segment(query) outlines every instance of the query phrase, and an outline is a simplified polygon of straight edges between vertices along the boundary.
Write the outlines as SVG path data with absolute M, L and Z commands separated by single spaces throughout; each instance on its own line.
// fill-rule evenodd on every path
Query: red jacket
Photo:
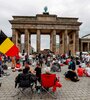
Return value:
M 83 76 L 83 72 L 84 72 L 83 68 L 78 68 L 77 70 L 78 76 L 82 77 Z

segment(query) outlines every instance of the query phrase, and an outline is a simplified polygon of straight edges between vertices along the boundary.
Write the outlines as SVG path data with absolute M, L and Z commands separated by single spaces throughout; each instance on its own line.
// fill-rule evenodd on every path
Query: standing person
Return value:
M 7 60 L 7 59 L 6 55 L 3 55 L 4 63 L 5 64 Z
M 12 63 L 11 68 L 14 69 L 16 65 L 15 57 L 11 57 L 11 61 Z
M 22 63 L 24 64 L 22 64 L 24 67 L 25 59 L 25 54 L 23 52 L 22 57 Z
M 80 59 L 82 62 L 82 52 L 80 52 Z
M 35 70 L 36 72 L 36 76 L 39 82 L 41 82 L 41 69 L 40 64 L 37 63 Z
M 2 55 L 0 53 L 0 65 L 2 65 Z
M 29 64 L 32 64 L 33 61 L 32 56 L 33 55 L 29 54 Z
M 29 57 L 28 52 L 25 56 L 25 62 L 28 62 L 29 61 Z
M 71 57 L 71 50 L 69 50 L 69 54 L 68 52 L 69 57 Z
M 51 59 L 50 55 L 48 55 L 47 60 L 47 65 L 49 68 L 51 63 Z
M 42 67 L 43 63 L 43 59 L 39 59 L 40 66 Z

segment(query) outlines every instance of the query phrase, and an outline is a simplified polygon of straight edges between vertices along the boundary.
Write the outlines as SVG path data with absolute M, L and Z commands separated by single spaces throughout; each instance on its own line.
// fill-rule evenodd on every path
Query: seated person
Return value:
M 80 64 L 82 68 L 85 68 L 86 66 L 85 62 L 83 60 L 81 64 Z
M 21 69 L 21 64 L 20 63 L 16 63 L 16 65 L 15 69 L 17 70 Z
M 90 65 L 86 67 L 85 70 L 85 75 L 88 77 L 90 77 Z
M 59 61 L 57 61 L 53 63 L 51 67 L 51 71 L 56 72 L 61 72 L 61 67 L 59 63 L 57 62 Z
M 55 92 L 57 87 L 60 87 L 58 88 L 62 87 L 62 84 L 61 84 L 59 79 L 56 77 L 55 81 L 55 85 L 53 86 L 52 91 Z M 45 70 L 45 73 L 51 75 L 49 74 L 53 74 L 50 72 L 50 67 L 47 67 L 43 70 Z
M 25 76 L 25 78 L 28 73 L 28 70 L 30 69 L 23 69 L 23 73 L 18 74 L 18 75 L 15 80 L 15 89 L 18 83 L 21 85 L 21 83 L 20 83 L 24 76 Z M 31 78 L 28 78 L 28 80 L 26 84 L 29 85 L 29 79 Z M 24 82 L 23 84 L 25 85 Z M 29 75 L 29 77 L 30 77 L 30 76 Z
M 69 57 L 68 60 L 67 58 L 65 63 L 66 63 L 67 66 L 71 60 Z
M 22 71 L 22 69 L 21 65 L 19 61 L 17 61 L 15 67 L 12 71 Z
M 59 66 L 64 66 L 64 65 L 60 59 L 58 63 L 61 65 Z
M 21 86 L 24 87 L 29 87 L 30 85 L 30 83 L 35 83 L 36 85 L 37 78 L 36 80 L 36 76 L 29 72 L 29 68 L 28 67 L 23 69 L 23 73 L 19 73 L 15 80 L 15 89 L 18 83 L 19 83 L 20 88 Z M 24 80 L 25 80 L 25 81 L 24 82 Z
M 69 63 L 68 69 L 71 70 L 75 71 L 76 67 L 74 59 L 71 59 L 71 61 Z
M 39 82 L 41 82 L 41 68 L 39 63 L 38 62 L 35 69 L 36 75 L 36 76 Z
M 0 66 L 0 78 L 4 73 L 4 71 L 1 65 Z
M 77 67 L 77 72 L 78 76 L 82 77 L 84 73 L 84 69 L 79 65 L 78 69 Z
M 76 65 L 79 65 L 80 64 L 80 60 L 78 59 L 76 59 Z
M 71 81 L 75 82 L 79 81 L 78 77 L 75 71 L 76 70 L 70 70 L 65 73 L 65 77 L 66 79 L 70 79 Z
M 0 77 L 5 76 L 9 76 L 10 74 L 4 71 L 3 65 L 1 66 L 0 64 Z
M 33 74 L 35 74 L 35 73 L 34 69 L 30 66 L 29 62 L 26 62 L 25 64 L 25 68 L 29 68 L 29 72 Z

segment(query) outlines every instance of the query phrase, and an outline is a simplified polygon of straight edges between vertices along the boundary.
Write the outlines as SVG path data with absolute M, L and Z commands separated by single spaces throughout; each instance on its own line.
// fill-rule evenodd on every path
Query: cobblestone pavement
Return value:
M 67 66 L 63 66 L 62 69 L 62 71 L 57 73 L 57 75 L 60 75 L 60 80 L 63 86 L 61 87 L 63 88 L 58 89 L 56 93 L 57 97 L 57 99 L 55 100 L 90 100 L 90 78 L 86 77 L 80 77 L 80 81 L 78 82 L 72 82 L 68 80 L 65 80 L 64 75 L 63 75 L 66 70 L 67 70 Z M 2 85 L 0 88 L 0 100 L 18 100 L 18 96 L 13 97 L 13 95 L 17 94 L 18 90 L 19 89 L 14 87 L 14 82 L 15 78 L 19 72 L 12 72 L 11 68 L 10 70 L 9 68 L 7 72 L 11 74 L 8 76 L 3 76 L 2 80 L 1 79 L 0 81 L 2 81 Z M 22 94 L 20 94 L 21 100 L 30 100 L 30 97 L 32 97 L 32 100 L 40 100 L 40 98 L 39 94 L 35 93 L 32 95 L 27 93 L 29 97 L 27 97 Z M 41 100 L 54 100 L 50 97 L 46 96 Z

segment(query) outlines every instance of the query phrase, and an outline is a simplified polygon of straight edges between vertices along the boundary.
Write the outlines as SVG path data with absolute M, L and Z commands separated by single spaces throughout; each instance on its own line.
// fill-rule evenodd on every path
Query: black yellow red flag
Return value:
M 16 46 L 10 39 L 11 38 L 8 38 L 1 30 L 0 35 L 0 52 L 7 55 L 8 56 L 17 56 L 19 52 L 19 50 Z

